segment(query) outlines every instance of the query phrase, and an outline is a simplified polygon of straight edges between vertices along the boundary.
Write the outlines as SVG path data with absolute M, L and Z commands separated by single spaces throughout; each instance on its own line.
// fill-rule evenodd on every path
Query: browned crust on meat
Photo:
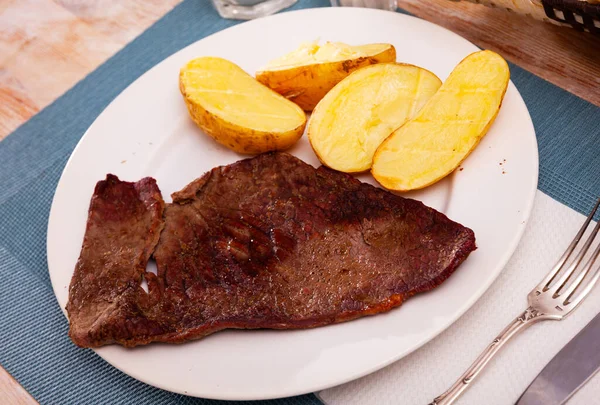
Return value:
M 145 178 L 135 183 L 122 182 L 116 176 L 108 174 L 106 179 L 97 183 L 90 205 L 85 235 L 80 255 L 71 281 L 67 306 L 70 322 L 69 335 L 76 345 L 83 347 L 97 346 L 90 333 L 104 324 L 109 324 L 122 303 L 131 291 L 139 292 L 141 279 L 144 273 L 149 259 L 158 241 L 164 224 L 163 220 L 164 202 L 155 180 L 151 178 Z
M 109 317 L 102 315 L 92 324 L 72 326 L 80 320 L 72 316 L 71 337 L 80 346 L 93 347 L 111 343 L 133 346 L 154 342 L 178 343 L 200 338 L 223 329 L 302 329 L 342 322 L 387 311 L 400 305 L 412 295 L 431 290 L 448 278 L 476 247 L 473 232 L 420 202 L 403 198 L 361 182 L 348 175 L 322 167 L 317 170 L 286 153 L 267 153 L 212 170 L 173 195 L 173 202 L 165 207 L 163 229 L 158 245 L 153 237 L 146 246 L 156 246 L 154 253 L 159 275 L 146 273 L 149 292 L 141 290 L 139 282 L 148 257 L 145 249 L 133 271 L 127 270 L 125 278 L 131 287 L 114 293 L 114 307 Z M 81 272 L 95 273 L 104 271 L 85 262 L 86 242 L 70 290 L 74 297 L 82 296 L 77 288 L 85 288 L 93 305 L 87 309 L 91 315 L 97 310 L 93 289 L 81 286 Z M 95 211 L 94 195 L 86 235 L 100 230 L 89 226 Z M 116 284 L 107 279 L 108 291 Z M 97 284 L 94 288 L 104 291 L 104 286 Z M 78 327 L 81 333 L 72 333 Z

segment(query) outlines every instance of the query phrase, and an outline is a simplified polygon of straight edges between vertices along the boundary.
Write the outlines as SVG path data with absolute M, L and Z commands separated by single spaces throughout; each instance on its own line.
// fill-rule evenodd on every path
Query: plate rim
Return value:
M 57 290 L 59 286 L 53 279 L 50 269 L 50 232 L 56 217 L 56 198 L 63 181 L 65 174 L 72 164 L 73 158 L 80 148 L 84 140 L 93 129 L 95 125 L 117 98 L 127 91 L 146 75 L 161 65 L 166 60 L 208 38 L 226 31 L 233 31 L 242 27 L 257 24 L 262 24 L 264 20 L 286 18 L 290 15 L 321 13 L 336 13 L 394 14 L 396 18 L 402 19 L 407 18 L 427 26 L 432 26 L 444 31 L 445 35 L 455 36 L 467 42 L 477 49 L 482 49 L 467 39 L 439 25 L 408 14 L 375 9 L 347 7 L 319 7 L 287 11 L 273 15 L 237 24 L 203 37 L 173 52 L 145 71 L 129 84 L 107 104 L 85 131 L 70 155 L 64 167 L 54 192 L 51 208 L 48 217 L 46 248 L 48 270 L 55 298 L 60 309 L 68 320 L 67 313 L 58 300 Z M 482 283 L 476 291 L 471 294 L 468 300 L 463 301 L 459 309 L 431 334 L 423 338 L 416 344 L 403 350 L 399 350 L 397 354 L 372 366 L 333 382 L 324 383 L 308 391 L 304 389 L 294 389 L 282 390 L 276 395 L 218 395 L 218 396 L 202 394 L 201 398 L 220 400 L 265 400 L 289 397 L 311 393 L 315 393 L 332 387 L 341 385 L 373 373 L 391 364 L 396 362 L 422 347 L 445 331 L 465 314 L 483 295 L 497 279 L 514 253 L 522 238 L 527 226 L 523 226 L 518 229 L 501 258 L 495 265 L 496 270 L 486 283 Z M 533 135 L 530 140 L 534 144 L 532 149 L 534 153 L 532 160 L 534 184 L 526 198 L 527 204 L 520 216 L 528 224 L 533 208 L 539 182 L 539 151 L 535 129 L 530 113 L 517 87 L 510 79 L 509 86 L 516 92 L 517 100 L 521 103 L 528 118 L 527 123 Z M 102 348 L 94 348 L 94 352 L 109 364 L 124 373 L 146 384 L 168 391 L 188 396 L 199 397 L 199 395 L 170 387 L 162 381 L 158 382 L 150 380 L 130 370 L 125 371 L 122 367 L 108 360 L 103 356 Z

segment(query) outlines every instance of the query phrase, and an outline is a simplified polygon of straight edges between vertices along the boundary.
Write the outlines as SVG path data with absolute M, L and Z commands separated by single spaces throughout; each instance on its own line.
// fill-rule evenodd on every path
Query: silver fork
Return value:
M 527 296 L 529 307 L 507 326 L 480 355 L 466 372 L 446 392 L 434 399 L 430 405 L 450 405 L 471 385 L 491 360 L 510 339 L 533 324 L 545 320 L 562 320 L 573 312 L 594 287 L 600 278 L 600 266 L 594 272 L 590 279 L 588 276 L 583 290 L 576 295 L 600 254 L 600 246 L 599 244 L 581 269 L 581 264 L 600 228 L 600 220 L 596 225 L 579 252 L 565 271 L 562 271 L 584 234 L 600 205 L 600 198 L 574 239 L 550 272 Z M 574 281 L 566 285 L 579 268 L 580 270 Z

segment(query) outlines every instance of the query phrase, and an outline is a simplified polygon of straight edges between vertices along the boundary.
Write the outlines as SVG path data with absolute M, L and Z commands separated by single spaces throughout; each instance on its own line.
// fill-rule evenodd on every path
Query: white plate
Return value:
M 497 277 L 518 243 L 530 212 L 537 184 L 538 158 L 534 129 L 526 107 L 515 86 L 511 83 L 496 121 L 487 135 L 459 171 L 436 185 L 412 195 L 474 230 L 479 247 L 448 281 L 432 292 L 412 298 L 403 306 L 388 313 L 333 326 L 301 331 L 225 331 L 185 345 L 154 344 L 134 349 L 111 346 L 95 350 L 101 357 L 122 371 L 146 383 L 175 392 L 207 398 L 226 399 L 262 399 L 290 396 L 319 390 L 349 381 L 377 370 L 406 355 L 439 334 L 469 308 Z M 319 39 L 358 44 L 372 42 L 389 42 L 396 46 L 399 61 L 411 63 L 429 69 L 444 80 L 458 62 L 477 48 L 466 40 L 440 27 L 410 16 L 375 10 L 352 8 L 326 8 L 285 13 L 235 26 L 199 41 L 169 57 L 139 78 L 112 102 L 88 130 L 71 156 L 58 185 L 50 214 L 48 234 L 48 263 L 55 293 L 63 310 L 68 300 L 68 287 L 81 245 L 89 201 L 96 183 L 109 172 L 131 182 L 147 175 L 156 178 L 165 198 L 212 167 L 233 162 L 242 157 L 218 145 L 202 133 L 190 120 L 178 89 L 178 70 L 188 60 L 203 55 L 219 56 L 232 60 L 251 73 L 269 60 L 293 49 L 303 41 Z M 316 166 L 318 162 L 304 137 L 290 152 Z M 361 179 L 374 183 L 367 174 Z

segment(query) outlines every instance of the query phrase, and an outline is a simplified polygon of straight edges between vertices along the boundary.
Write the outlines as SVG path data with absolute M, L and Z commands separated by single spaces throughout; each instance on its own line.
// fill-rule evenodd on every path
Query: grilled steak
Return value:
M 145 178 L 136 183 L 121 182 L 115 175 L 108 175 L 106 179 L 97 183 L 90 205 L 85 235 L 81 252 L 71 282 L 67 307 L 70 321 L 70 336 L 75 343 L 81 346 L 95 346 L 102 343 L 89 340 L 94 336 L 105 333 L 110 337 L 112 328 L 121 326 L 114 323 L 131 305 L 148 301 L 148 297 L 140 286 L 141 277 L 146 270 L 147 263 L 157 243 L 164 224 L 163 218 L 164 204 L 160 191 L 153 178 Z
M 147 179 L 135 184 L 120 182 L 110 175 L 111 187 L 137 190 L 128 201 L 98 191 L 105 186 L 99 185 L 93 198 L 83 250 L 72 282 L 69 306 L 72 339 L 80 346 L 91 347 L 112 343 L 133 346 L 155 341 L 178 342 L 199 338 L 226 328 L 266 328 L 285 329 L 308 328 L 345 321 L 390 310 L 417 293 L 430 290 L 442 283 L 475 248 L 474 232 L 419 202 L 400 197 L 324 167 L 317 169 L 286 153 L 269 153 L 214 169 L 173 195 L 173 203 L 165 206 L 164 227 L 154 253 L 159 275 L 144 272 L 145 261 L 156 240 L 158 200 L 154 183 Z M 147 279 L 149 293 L 139 286 L 143 273 Z M 111 238 L 115 229 L 126 229 L 121 238 Z M 123 213 L 115 214 L 113 207 L 121 206 Z M 154 197 L 152 205 L 141 195 Z M 150 233 L 138 233 L 142 228 Z

